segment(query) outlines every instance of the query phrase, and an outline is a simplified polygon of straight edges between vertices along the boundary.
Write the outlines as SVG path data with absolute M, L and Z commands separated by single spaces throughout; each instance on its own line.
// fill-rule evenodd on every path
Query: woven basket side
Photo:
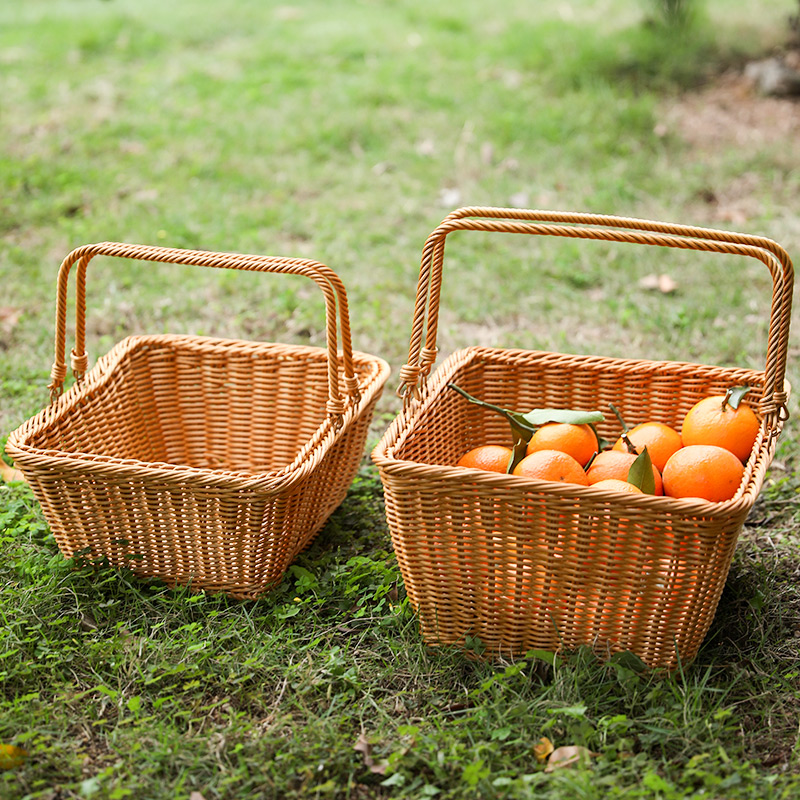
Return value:
M 394 547 L 412 607 L 417 611 L 423 635 L 429 643 L 465 645 L 468 636 L 480 640 L 487 656 L 520 657 L 531 649 L 561 650 L 589 644 L 604 656 L 629 649 L 653 667 L 675 668 L 679 657 L 688 662 L 695 656 L 715 613 L 746 510 L 727 519 L 671 518 L 660 512 L 625 508 L 613 502 L 561 497 L 470 482 L 468 478 L 436 474 L 432 468 L 430 478 L 389 474 L 384 476 L 386 507 Z
M 170 584 L 191 584 L 196 588 L 227 592 L 239 596 L 251 596 L 280 580 L 291 556 L 292 511 L 297 502 L 295 497 L 301 486 L 281 496 L 244 497 L 226 496 L 217 491 L 203 491 L 191 486 L 178 487 L 153 480 L 135 479 L 122 475 L 119 482 L 107 477 L 100 481 L 77 476 L 47 478 L 37 475 L 32 481 L 32 487 L 63 555 L 67 557 L 78 555 L 90 559 L 104 558 L 113 566 L 129 568 L 138 575 L 159 578 Z M 265 520 L 269 524 L 270 536 L 263 535 Z

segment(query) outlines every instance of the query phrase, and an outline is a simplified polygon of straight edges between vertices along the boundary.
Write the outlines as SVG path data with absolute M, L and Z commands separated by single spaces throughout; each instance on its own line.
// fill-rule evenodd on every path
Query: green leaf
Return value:
M 630 651 L 622 651 L 613 655 L 609 661 L 620 665 L 636 672 L 643 672 L 647 669 L 646 665 L 639 656 Z
M 553 708 L 547 709 L 547 713 L 556 715 L 557 714 L 580 718 L 584 717 L 587 710 L 587 705 L 582 705 L 569 706 L 571 707 Z
M 526 455 L 528 443 L 527 439 L 521 437 L 516 439 L 513 447 L 512 454 L 506 473 L 508 474 L 512 474 L 517 465 Z
M 492 731 L 491 735 L 491 739 L 497 741 L 504 741 L 510 737 L 512 733 L 511 727 L 507 726 L 503 726 Z
M 733 410 L 737 409 L 741 401 L 748 392 L 751 391 L 751 387 L 744 385 L 740 386 L 734 387 L 728 389 L 725 396 L 725 401 Z
M 526 657 L 532 658 L 540 660 L 552 666 L 556 664 L 556 656 L 554 652 L 538 649 L 534 649 L 527 652 Z
M 550 422 L 566 423 L 571 424 L 591 424 L 603 421 L 605 417 L 600 411 L 588 411 L 564 409 L 535 409 L 522 415 L 522 417 L 528 424 L 539 427 Z
M 466 649 L 480 655 L 486 650 L 486 646 L 479 637 L 466 634 L 465 637 L 465 649 Z
M 296 589 L 299 591 L 316 590 L 319 586 L 318 581 L 314 574 L 307 569 L 301 566 L 293 564 L 288 568 L 288 572 L 294 576 L 296 580 Z
M 645 447 L 640 455 L 635 459 L 630 468 L 626 479 L 647 494 L 655 494 L 655 481 L 653 471 L 652 462 L 647 447 Z

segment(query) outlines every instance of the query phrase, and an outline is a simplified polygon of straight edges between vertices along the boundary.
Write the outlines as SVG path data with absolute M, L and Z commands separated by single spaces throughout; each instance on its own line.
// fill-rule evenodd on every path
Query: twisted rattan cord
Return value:
M 781 291 L 787 286 L 783 273 L 778 270 L 776 260 L 769 251 L 740 245 L 731 250 L 726 243 L 704 242 L 699 240 L 699 246 L 694 246 L 693 241 L 669 236 L 657 240 L 644 234 L 626 235 L 594 229 L 560 228 L 553 226 L 531 225 L 509 230 L 504 226 L 472 226 L 472 220 L 466 220 L 466 229 L 459 225 L 455 230 L 468 229 L 534 233 L 541 231 L 547 234 L 644 244 L 650 244 L 750 256 L 760 259 L 769 269 L 773 279 L 773 290 L 770 323 L 767 345 L 765 395 L 760 399 L 759 407 L 763 416 L 786 418 L 786 392 L 782 389 L 788 345 L 788 326 L 791 309 L 792 292 Z M 438 306 L 441 284 L 444 249 L 444 235 L 435 246 L 432 256 L 428 322 L 426 342 L 418 357 L 419 373 L 423 380 L 428 374 L 433 361 L 426 359 L 426 353 L 434 353 L 438 322 Z
M 322 263 L 308 260 L 185 250 L 153 246 L 105 242 L 77 248 L 63 262 L 59 271 L 57 301 L 55 358 L 50 386 L 52 398 L 60 394 L 65 376 L 64 357 L 66 334 L 66 311 L 68 278 L 72 266 L 78 262 L 76 289 L 76 346 L 73 352 L 73 367 L 80 378 L 86 369 L 85 342 L 85 272 L 91 258 L 100 255 L 168 263 L 303 275 L 315 281 L 323 292 L 326 304 L 326 330 L 328 345 L 329 397 L 327 408 L 329 414 L 341 421 L 345 406 L 338 392 L 337 334 L 341 333 L 345 379 L 345 390 L 353 403 L 358 401 L 358 381 L 354 378 L 349 313 L 344 287 L 337 275 Z M 337 329 L 337 303 L 339 315 L 339 329 Z
M 339 278 L 333 271 L 318 262 L 294 259 L 284 259 L 236 254 L 218 254 L 201 251 L 188 251 L 149 246 L 121 245 L 114 243 L 102 243 L 99 247 L 104 248 L 104 253 L 96 252 L 87 257 L 81 258 L 78 269 L 76 307 L 76 330 L 80 332 L 82 340 L 85 327 L 85 271 L 90 258 L 99 254 L 172 263 L 192 263 L 203 266 L 279 272 L 292 272 L 288 265 L 303 265 L 318 271 L 325 276 L 337 295 L 344 356 L 345 386 L 352 399 L 357 399 L 357 380 L 353 382 L 351 338 L 346 294 Z M 344 405 L 338 395 L 338 372 L 332 359 L 329 359 L 329 387 L 337 386 L 336 391 L 330 393 L 327 408 L 328 413 L 340 420 Z M 330 352 L 331 341 L 336 341 L 335 314 L 330 313 L 329 299 L 326 295 L 327 332 Z M 82 348 L 78 347 L 75 362 L 82 353 Z M 272 268 L 264 265 L 270 261 Z M 284 268 L 275 267 L 282 264 Z
M 667 223 L 645 219 L 612 215 L 496 207 L 463 207 L 453 211 L 443 220 L 443 224 L 449 221 L 469 217 L 492 217 L 569 224 L 581 224 L 591 215 L 593 225 L 643 230 L 687 237 L 748 244 L 768 250 L 774 254 L 785 268 L 792 272 L 792 262 L 785 249 L 775 241 L 763 236 L 674 223 Z
M 341 333 L 343 360 L 343 373 L 345 392 L 354 402 L 359 400 L 358 378 L 354 375 L 352 360 L 352 341 L 348 300 L 344 285 L 339 276 L 331 269 L 320 262 L 303 259 L 271 257 L 267 260 L 303 264 L 316 270 L 328 280 L 335 292 L 339 313 L 339 329 Z M 85 274 L 89 259 L 82 259 L 78 266 L 76 278 L 77 291 L 76 300 L 76 320 L 85 318 Z M 227 262 L 224 268 L 233 268 L 234 261 L 239 264 L 238 269 L 265 271 L 258 266 L 253 266 L 254 261 L 260 263 L 269 258 L 260 255 L 229 253 L 224 253 Z M 178 254 L 189 252 L 202 255 L 208 251 L 191 251 L 177 250 Z M 84 343 L 78 348 L 76 335 L 76 348 L 79 354 L 84 351 Z M 83 332 L 85 324 L 76 324 L 76 328 Z M 204 263 L 203 266 L 219 266 Z
M 428 238 L 424 247 L 417 291 L 408 362 L 400 371 L 401 383 L 400 391 L 406 402 L 419 397 L 420 383 L 428 373 L 436 356 L 436 340 L 445 238 L 453 230 L 472 230 L 551 235 L 674 247 L 749 256 L 761 260 L 770 270 L 773 280 L 773 294 L 767 350 L 766 391 L 759 410 L 766 416 L 786 417 L 786 394 L 783 387 L 793 286 L 793 270 L 790 258 L 780 245 L 763 237 L 680 225 L 604 215 L 471 207 L 453 211 Z M 634 234 L 598 228 L 572 228 L 554 225 L 523 224 L 488 220 L 464 219 L 469 216 L 504 217 L 520 220 L 552 220 L 580 224 L 614 226 L 651 232 Z M 424 329 L 426 346 L 421 346 Z
M 79 278 L 76 282 L 76 312 L 75 345 L 71 352 L 71 364 L 73 375 L 78 382 L 82 379 L 88 368 L 88 357 L 85 351 L 85 319 L 86 297 L 85 274 L 91 255 L 84 255 L 79 261 L 76 270 Z
M 787 280 L 777 268 L 776 260 L 770 251 L 745 245 L 734 245 L 728 242 L 706 241 L 668 236 L 652 236 L 642 233 L 634 234 L 591 228 L 585 229 L 538 225 L 523 225 L 471 220 L 458 220 L 441 226 L 431 235 L 432 245 L 426 253 L 429 259 L 423 266 L 420 282 L 428 281 L 426 345 L 424 351 L 434 352 L 438 322 L 438 307 L 441 284 L 445 236 L 454 230 L 471 230 L 516 233 L 529 233 L 675 247 L 750 256 L 763 261 L 772 274 L 774 286 L 767 357 L 767 368 L 769 395 L 765 400 L 774 404 L 774 393 L 782 389 L 788 333 L 788 318 L 791 308 L 791 281 L 786 292 Z M 409 364 L 416 363 L 421 377 L 428 374 L 431 364 L 423 360 L 424 353 L 413 354 L 410 350 Z M 422 340 L 422 329 L 412 335 L 413 341 Z M 414 318 L 425 324 L 425 313 Z M 791 262 L 787 270 L 791 279 Z M 771 406 L 764 412 L 775 411 Z
M 782 299 L 783 311 L 778 311 L 784 323 L 783 337 L 788 337 L 788 329 L 793 292 L 793 264 L 786 250 L 774 240 L 762 236 L 674 223 L 665 223 L 646 219 L 574 212 L 560 212 L 507 208 L 464 207 L 451 212 L 442 223 L 472 216 L 502 218 L 574 224 L 587 223 L 587 216 L 593 218 L 589 224 L 618 228 L 636 229 L 676 236 L 748 245 L 761 248 L 773 254 L 780 262 L 783 269 Z M 780 386 L 776 386 L 776 404 L 782 407 L 782 419 L 786 419 L 786 397 Z M 773 266 L 765 261 L 772 275 L 775 286 L 773 293 L 773 312 L 777 294 L 777 276 Z

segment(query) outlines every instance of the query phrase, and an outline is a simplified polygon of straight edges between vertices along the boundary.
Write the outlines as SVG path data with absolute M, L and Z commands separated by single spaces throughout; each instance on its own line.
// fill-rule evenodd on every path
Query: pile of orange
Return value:
M 714 502 L 730 500 L 737 492 L 744 476 L 744 465 L 750 456 L 758 435 L 760 423 L 754 411 L 742 402 L 733 408 L 725 394 L 707 397 L 699 401 L 686 412 L 679 431 L 659 421 L 644 421 L 625 433 L 609 448 L 601 451 L 598 438 L 592 425 L 552 422 L 539 427 L 529 441 L 525 455 L 513 468 L 512 474 L 531 479 L 577 484 L 613 491 L 638 493 L 642 490 L 629 481 L 632 464 L 646 447 L 652 464 L 655 494 L 679 498 L 699 498 Z M 484 445 L 471 450 L 458 461 L 458 466 L 507 474 L 513 461 L 513 449 L 499 445 Z

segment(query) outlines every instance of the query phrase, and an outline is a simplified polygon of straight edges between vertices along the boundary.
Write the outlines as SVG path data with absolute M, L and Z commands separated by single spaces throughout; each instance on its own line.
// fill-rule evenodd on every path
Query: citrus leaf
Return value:
M 752 388 L 748 386 L 745 385 L 734 387 L 728 389 L 725 396 L 725 401 L 733 410 L 737 409 L 742 399 Z
M 506 418 L 511 426 L 512 438 L 516 448 L 521 440 L 528 444 L 536 429 L 549 422 L 562 422 L 574 424 L 590 424 L 603 421 L 605 416 L 599 411 L 590 412 L 578 410 L 562 409 L 534 409 L 526 413 L 522 413 L 510 410 L 479 399 L 473 396 L 453 383 L 447 383 L 448 387 L 457 392 L 471 402 L 481 407 L 497 412 Z
M 643 493 L 650 494 L 655 494 L 655 481 L 653 471 L 652 462 L 647 447 L 645 447 L 640 455 L 633 462 L 628 472 L 627 481 L 641 489 Z
M 538 427 L 551 422 L 574 424 L 590 424 L 600 422 L 605 419 L 604 415 L 598 411 L 588 411 L 565 409 L 535 409 L 522 415 L 523 419 L 529 424 Z
M 516 439 L 512 452 L 512 456 L 509 462 L 506 472 L 508 474 L 512 474 L 514 469 L 526 455 L 528 442 L 525 438 L 521 437 Z

